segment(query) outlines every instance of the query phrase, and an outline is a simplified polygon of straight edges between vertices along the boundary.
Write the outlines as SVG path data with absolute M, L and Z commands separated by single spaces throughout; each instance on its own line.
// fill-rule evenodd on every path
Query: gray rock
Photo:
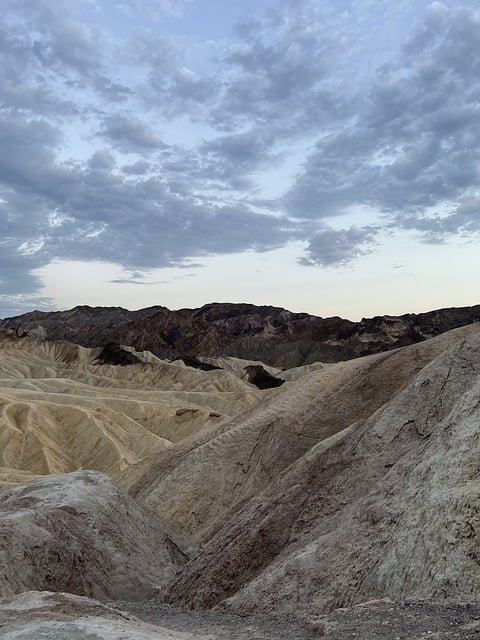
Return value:
M 62 591 L 101 598 L 114 597 L 143 598 L 162 593 L 173 577 L 178 567 L 188 559 L 192 549 L 185 539 L 166 522 L 139 506 L 128 496 L 122 493 L 110 479 L 102 473 L 90 471 L 79 471 L 73 473 L 36 479 L 26 484 L 0 494 L 0 597 L 14 594 L 28 589 Z

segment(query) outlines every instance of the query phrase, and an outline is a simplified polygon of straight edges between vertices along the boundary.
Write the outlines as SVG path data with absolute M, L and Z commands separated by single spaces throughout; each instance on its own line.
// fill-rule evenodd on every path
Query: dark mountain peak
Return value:
M 261 360 L 267 364 L 282 368 L 297 366 L 318 361 L 331 362 L 353 358 L 418 342 L 448 330 L 480 320 L 480 306 L 441 309 L 419 314 L 389 315 L 364 318 L 358 323 L 337 316 L 322 318 L 303 313 L 295 313 L 279 307 L 254 305 L 247 303 L 224 303 L 214 302 L 195 309 L 170 310 L 162 306 L 155 306 L 133 311 L 119 307 L 93 307 L 81 305 L 65 311 L 45 312 L 36 311 L 0 321 L 0 328 L 15 330 L 19 335 L 28 334 L 66 340 L 90 347 L 104 346 L 110 343 L 130 346 L 140 351 L 149 350 L 161 358 L 171 359 L 180 357 L 215 356 L 231 356 L 252 360 Z

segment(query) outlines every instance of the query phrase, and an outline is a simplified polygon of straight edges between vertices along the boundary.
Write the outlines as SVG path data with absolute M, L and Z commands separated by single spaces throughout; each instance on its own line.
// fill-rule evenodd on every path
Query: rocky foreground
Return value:
M 41 638 L 53 640 L 204 640 L 314 640 L 321 637 L 330 640 L 423 640 L 430 638 L 437 640 L 476 640 L 480 633 L 480 605 L 473 603 L 456 603 L 412 602 L 393 603 L 387 600 L 364 603 L 353 608 L 337 610 L 331 614 L 322 615 L 311 621 L 298 620 L 294 616 L 278 618 L 267 616 L 242 617 L 211 612 L 187 612 L 154 602 L 143 603 L 123 602 L 106 604 L 87 598 L 64 593 L 40 592 L 30 591 L 11 598 L 0 600 L 0 632 L 3 640 L 37 640 Z
M 69 474 L 40 478 L 0 494 L 0 596 L 10 595 L 32 589 L 62 591 L 99 598 L 124 598 L 147 599 L 155 595 L 162 595 L 175 576 L 177 569 L 195 554 L 195 548 L 173 527 L 120 491 L 108 477 L 98 472 L 80 471 Z

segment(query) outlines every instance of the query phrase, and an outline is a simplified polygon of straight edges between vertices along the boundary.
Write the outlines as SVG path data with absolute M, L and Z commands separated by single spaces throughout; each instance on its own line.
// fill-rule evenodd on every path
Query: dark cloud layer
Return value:
M 72 4 L 62 0 L 6 1 L 5 21 L 0 26 L 0 219 L 0 296 L 6 309 L 16 309 L 24 298 L 30 305 L 41 285 L 33 271 L 55 259 L 112 261 L 131 270 L 180 265 L 195 257 L 252 250 L 267 251 L 296 240 L 304 242 L 305 254 L 298 259 L 304 265 L 330 267 L 347 263 L 375 249 L 383 234 L 407 231 L 435 244 L 455 236 L 477 238 L 480 231 L 480 17 L 470 4 L 408 1 L 418 19 L 397 49 L 372 62 L 372 34 L 406 18 L 401 5 L 385 9 L 375 25 L 372 12 L 360 12 L 361 3 L 345 1 L 342 12 L 336 3 L 281 0 L 262 15 L 238 23 L 229 41 L 205 44 L 205 60 L 197 60 L 185 42 L 145 29 L 121 38 L 105 33 L 105 26 L 88 24 Z M 277 184 L 278 197 L 262 197 L 263 172 L 289 165 L 290 158 L 301 145 L 310 149 L 294 180 Z M 349 221 L 342 230 L 337 222 L 346 214 Z M 125 9 L 135 9 L 133 1 L 124 0 Z

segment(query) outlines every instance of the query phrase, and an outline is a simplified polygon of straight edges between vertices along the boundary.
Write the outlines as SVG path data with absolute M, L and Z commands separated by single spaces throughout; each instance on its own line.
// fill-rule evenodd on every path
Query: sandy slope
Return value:
M 309 373 L 319 370 L 329 365 L 320 362 L 316 362 L 311 364 L 295 367 L 288 369 L 281 369 L 267 365 L 257 360 L 248 360 L 232 357 L 212 357 L 200 356 L 198 359 L 203 362 L 217 366 L 236 375 L 242 379 L 245 375 L 245 367 L 249 365 L 260 365 L 273 376 L 281 378 L 287 381 L 294 381 L 302 378 Z
M 49 342 L 0 334 L 0 489 L 10 487 L 39 475 L 68 472 L 84 468 L 98 469 L 126 486 L 137 477 L 134 473 L 124 473 L 130 466 L 142 462 L 148 469 L 148 457 L 193 434 L 213 428 L 224 420 L 255 405 L 266 395 L 251 385 L 224 371 L 203 372 L 162 362 L 157 359 L 125 367 L 95 364 L 99 349 L 88 349 L 65 342 Z
M 367 416 L 352 411 L 350 424 L 309 448 L 245 503 L 218 518 L 199 556 L 185 570 L 172 589 L 172 600 L 196 607 L 209 607 L 221 602 L 235 610 L 248 611 L 258 609 L 313 614 L 377 597 L 472 600 L 480 598 L 480 490 L 478 464 L 480 457 L 480 326 L 476 325 L 389 355 L 391 368 L 384 384 L 390 384 L 400 369 L 410 373 L 391 400 Z M 371 387 L 378 398 L 383 385 Z M 372 379 L 364 373 L 359 385 Z M 321 425 L 323 415 L 318 411 L 316 424 Z

